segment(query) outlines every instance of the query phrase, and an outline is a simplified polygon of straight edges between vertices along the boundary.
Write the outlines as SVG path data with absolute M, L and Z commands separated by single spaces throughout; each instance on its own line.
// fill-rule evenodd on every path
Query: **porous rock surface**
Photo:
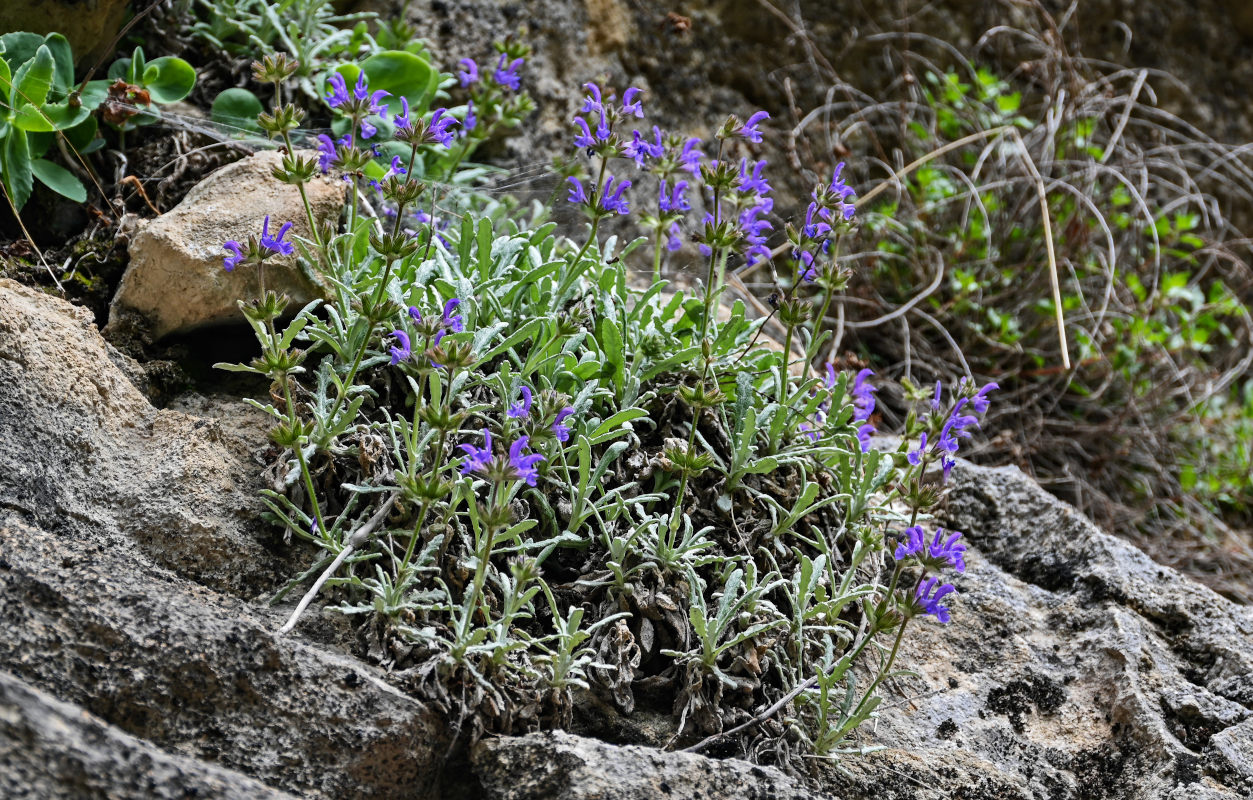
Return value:
M 33 689 L 9 673 L 0 671 L 0 786 L 0 795 L 11 800 L 39 800 L 73 792 L 81 797 L 148 798 L 155 800 L 191 797 L 214 799 L 244 797 L 271 800 L 296 797 L 239 774 L 187 757 L 167 753 L 104 722 L 76 706 L 61 702 L 44 692 Z
M 740 800 L 816 800 L 827 796 L 776 770 L 733 760 L 718 762 L 698 755 L 667 752 L 651 747 L 613 745 L 559 731 L 518 737 L 484 739 L 475 749 L 472 761 L 476 778 L 482 786 L 484 800 L 633 800 L 647 798 L 668 798 L 674 800 L 717 800 L 725 797 Z
M 947 507 L 945 524 L 964 533 L 972 549 L 965 575 L 957 577 L 952 623 L 946 627 L 924 621 L 906 637 L 900 664 L 922 676 L 898 684 L 899 695 L 886 697 L 881 720 L 865 741 L 887 746 L 886 751 L 844 762 L 856 779 L 834 778 L 844 795 L 898 800 L 931 798 L 1077 800 L 1203 800 L 1245 800 L 1253 795 L 1253 763 L 1248 756 L 1253 728 L 1253 613 L 1151 559 L 1126 542 L 1097 530 L 1083 515 L 1050 495 L 1015 468 L 989 469 L 960 463 Z
M 150 337 L 157 339 L 211 325 L 237 322 L 240 316 L 238 300 L 257 298 L 261 289 L 259 269 L 245 266 L 228 273 L 223 266 L 225 240 L 236 240 L 245 245 L 249 235 L 260 236 L 264 217 L 270 216 L 270 234 L 275 236 L 284 223 L 293 222 L 293 229 L 284 239 L 289 242 L 295 235 L 311 238 L 307 216 L 298 188 L 278 181 L 272 174 L 283 158 L 277 151 L 261 151 L 213 172 L 192 189 L 176 207 L 141 226 L 129 246 L 130 262 L 111 304 L 109 327 L 122 326 L 132 314 L 143 319 Z M 289 295 L 292 310 L 327 294 L 320 279 L 313 271 L 299 266 L 295 256 L 267 259 L 264 276 L 265 288 Z M 305 186 L 314 218 L 321 224 L 337 219 L 343 204 L 347 184 L 330 177 L 316 177 Z

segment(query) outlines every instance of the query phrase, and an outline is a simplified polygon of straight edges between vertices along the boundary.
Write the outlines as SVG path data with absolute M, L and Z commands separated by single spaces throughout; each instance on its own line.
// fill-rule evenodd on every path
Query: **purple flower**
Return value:
M 751 116 L 745 124 L 735 131 L 736 134 L 754 143 L 760 143 L 762 140 L 762 135 L 757 126 L 761 121 L 771 118 L 766 111 L 758 111 Z
M 677 221 L 672 223 L 669 229 L 666 244 L 667 251 L 673 252 L 679 250 L 682 244 L 680 228 Z
M 855 193 L 840 177 L 846 162 L 840 162 L 836 167 L 828 190 L 830 194 L 838 196 L 841 216 L 845 221 L 850 220 L 855 216 L 856 206 L 848 201 Z
M 918 554 L 925 551 L 925 534 L 922 526 L 917 525 L 907 528 L 904 533 L 905 537 L 898 545 L 894 553 L 894 557 L 898 562 L 909 556 Z
M 240 244 L 232 239 L 224 243 L 223 248 L 233 253 L 224 258 L 224 269 L 228 272 L 233 271 L 238 264 L 245 258 Z
M 566 407 L 559 411 L 553 424 L 552 429 L 558 441 L 565 443 L 569 439 L 571 431 L 570 426 L 564 425 L 563 421 L 574 413 L 573 407 Z
M 458 298 L 452 298 L 445 303 L 442 315 L 442 323 L 447 329 L 458 333 L 464 331 L 464 323 L 462 315 L 453 315 L 461 302 Z
M 480 472 L 486 471 L 492 459 L 492 438 L 489 430 L 484 427 L 483 432 L 485 443 L 482 448 L 467 444 L 458 445 L 466 453 L 468 457 L 460 469 L 460 474 L 465 475 L 475 471 Z
M 391 96 L 389 92 L 382 90 L 376 90 L 370 97 L 368 113 L 375 114 L 381 114 L 385 113 L 387 109 L 387 105 L 383 102 L 383 98 Z
M 520 87 L 520 81 L 517 71 L 523 64 L 524 60 L 520 58 L 515 59 L 506 66 L 506 62 L 508 58 L 507 54 L 502 53 L 493 76 L 497 83 L 510 89 L 516 92 Z
M 415 306 L 408 306 L 408 314 L 415 324 L 421 325 L 422 321 L 422 317 L 419 309 Z
M 673 191 L 669 190 L 667 179 L 661 179 L 659 190 L 659 207 L 662 212 L 678 212 L 690 210 L 691 207 L 686 197 L 688 182 L 682 180 L 676 181 Z
M 458 122 L 452 116 L 448 115 L 446 109 L 441 108 L 435 110 L 429 123 L 428 136 L 433 140 L 447 147 L 451 147 L 453 140 L 453 135 L 449 129 Z
M 855 378 L 851 393 L 856 411 L 853 416 L 853 421 L 865 421 L 869 419 L 875 409 L 875 401 L 874 394 L 878 389 L 868 383 L 867 379 L 875 374 L 867 368 L 860 370 Z
M 473 100 L 468 100 L 463 124 L 461 132 L 463 136 L 467 134 L 477 126 L 477 118 L 475 110 L 475 106 Z
M 326 134 L 318 134 L 317 138 L 318 144 L 317 148 L 319 163 L 319 169 L 323 175 L 327 174 L 332 163 L 336 156 L 335 142 Z
M 665 149 L 662 143 L 662 134 L 659 128 L 654 125 L 655 143 L 650 143 L 642 138 L 638 130 L 633 131 L 633 141 L 627 144 L 623 149 L 623 154 L 628 157 L 634 159 L 638 167 L 643 168 L 646 157 L 658 158 L 665 154 Z
M 606 211 L 615 212 L 622 216 L 629 212 L 628 201 L 622 197 L 623 191 L 631 186 L 631 180 L 621 180 L 615 188 L 615 178 L 611 176 L 607 180 L 600 199 L 600 204 Z
M 584 103 L 580 113 L 590 113 L 595 112 L 603 114 L 604 108 L 602 98 L 602 92 L 599 86 L 593 82 L 585 83 L 583 87 L 589 92 L 589 96 L 585 96 Z
M 967 548 L 957 541 L 962 534 L 958 532 L 951 533 L 947 538 L 943 538 L 944 528 L 938 528 L 931 541 L 927 542 L 924 529 L 919 524 L 906 529 L 904 538 L 898 545 L 894 553 L 895 560 L 900 561 L 910 556 L 917 556 L 928 561 L 935 562 L 924 566 L 938 567 L 947 564 L 960 573 L 965 571 L 964 555 Z
M 801 274 L 802 280 L 812 282 L 818 279 L 818 273 L 814 266 L 814 257 L 812 253 L 802 250 L 792 252 L 794 257 L 798 260 L 803 268 Z
M 978 425 L 978 419 L 971 415 L 966 415 L 959 413 L 968 402 L 968 398 L 961 398 L 955 405 L 948 420 L 944 424 L 936 444 L 937 449 L 952 453 L 958 452 L 958 437 L 967 437 L 971 435 L 967 428 Z
M 938 413 L 941 407 L 941 398 L 942 384 L 940 380 L 937 380 L 935 386 L 933 398 L 931 404 L 932 411 Z
M 994 382 L 990 382 L 977 391 L 971 401 L 971 406 L 974 411 L 979 414 L 985 413 L 989 405 L 987 394 L 993 390 L 999 389 L 999 385 Z
M 821 220 L 824 211 L 818 206 L 817 202 L 811 202 L 807 208 L 806 217 L 806 221 L 802 231 L 805 236 L 815 240 L 823 238 L 830 234 L 832 230 L 831 226 L 827 223 Z M 819 221 L 814 220 L 815 215 L 819 216 Z
M 512 406 L 507 413 L 508 417 L 516 419 L 524 419 L 528 417 L 531 411 L 532 405 L 532 390 L 524 384 L 520 388 L 522 398 L 520 402 Z
M 923 453 L 925 452 L 927 443 L 927 436 L 926 432 L 921 432 L 918 449 L 909 451 L 907 455 L 907 459 L 910 464 L 916 466 L 921 463 Z
M 538 472 L 534 465 L 545 459 L 539 454 L 522 455 L 522 450 L 526 448 L 529 440 L 528 436 L 522 436 L 511 446 L 509 455 L 511 468 L 515 479 L 524 481 L 532 487 L 536 486 Z
M 587 196 L 583 184 L 578 178 L 572 176 L 567 178 L 567 182 L 571 184 L 568 196 L 568 201 L 572 203 L 579 204 L 587 202 Z
M 397 341 L 399 346 L 394 346 L 388 349 L 391 354 L 390 364 L 394 366 L 401 361 L 406 360 L 411 356 L 411 344 L 409 336 L 402 330 L 392 330 L 391 334 Z
M 606 130 L 606 135 L 602 140 L 593 135 L 586 120 L 581 117 L 575 117 L 574 124 L 580 129 L 574 140 L 575 146 L 579 148 L 594 148 L 601 142 L 608 138 L 607 131 L 603 126 L 604 119 L 602 114 L 602 125 L 597 128 L 598 136 L 602 130 Z
M 348 102 L 350 98 L 348 92 L 343 74 L 336 72 L 330 75 L 328 82 L 330 85 L 330 92 L 326 95 L 325 100 L 331 108 L 337 108 Z
M 469 58 L 464 58 L 459 61 L 459 64 L 463 69 L 457 73 L 462 88 L 467 87 L 479 81 L 479 70 L 476 62 Z
M 871 437 L 876 431 L 875 426 L 868 422 L 865 422 L 857 429 L 856 433 L 861 449 L 863 453 L 869 452 L 871 448 Z
M 750 176 L 748 168 L 748 159 L 744 158 L 741 162 L 738 187 L 742 192 L 754 192 L 762 196 L 767 194 L 772 190 L 766 180 L 762 178 L 762 172 L 768 162 L 764 159 L 756 161 Z
M 686 141 L 679 157 L 679 162 L 683 170 L 688 172 L 693 175 L 699 177 L 700 173 L 700 163 L 705 154 L 699 148 L 702 142 L 698 137 L 692 137 Z
M 643 119 L 644 115 L 640 101 L 634 100 L 641 90 L 634 87 L 630 87 L 623 92 L 621 112 L 623 117 L 633 115 Z
M 412 129 L 413 123 L 410 114 L 410 110 L 407 98 L 402 96 L 400 99 L 402 109 L 402 113 L 398 115 L 393 115 L 392 121 L 397 130 L 402 131 L 408 131 Z
M 956 541 L 963 535 L 959 532 L 954 532 L 941 542 L 941 538 L 944 532 L 944 528 L 937 528 L 934 538 L 928 547 L 928 554 L 931 558 L 942 561 L 947 561 L 958 573 L 964 573 L 965 569 L 964 555 L 967 549 L 965 545 Z
M 938 578 L 931 577 L 921 581 L 915 590 L 915 597 L 921 606 L 924 613 L 934 615 L 940 623 L 947 624 L 952 619 L 949 609 L 941 605 L 940 601 L 947 595 L 955 591 L 955 587 L 950 584 L 938 585 Z
M 284 223 L 275 237 L 269 235 L 268 229 L 269 215 L 264 218 L 260 242 L 261 246 L 278 254 L 289 255 L 295 252 L 294 245 L 288 242 L 284 242 L 283 238 L 292 227 L 294 223 L 290 222 Z

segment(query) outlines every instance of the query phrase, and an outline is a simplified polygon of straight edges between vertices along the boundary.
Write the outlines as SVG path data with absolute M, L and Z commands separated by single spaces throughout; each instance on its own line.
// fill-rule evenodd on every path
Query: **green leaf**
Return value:
M 53 87 L 60 97 L 67 94 L 74 85 L 74 69 L 72 53 L 70 45 L 66 38 L 60 33 L 49 33 L 42 42 L 49 48 L 54 60 Z
M 8 62 L 4 60 L 0 60 L 0 89 L 4 92 L 3 96 L 11 100 L 12 94 L 12 74 Z
M 87 83 L 84 88 L 80 96 L 80 101 L 83 107 L 90 109 L 95 109 L 106 99 L 111 81 L 107 80 L 95 80 Z
M 604 367 L 607 374 L 612 375 L 616 386 L 620 389 L 625 385 L 625 361 L 622 338 L 617 325 L 609 317 L 603 317 L 600 322 L 598 334 L 598 343 L 605 358 Z
M 12 105 L 17 106 L 24 102 L 34 106 L 41 106 L 47 98 L 50 89 L 55 67 L 53 56 L 46 46 L 41 44 L 34 57 L 19 68 L 14 76 L 13 83 Z
M 186 61 L 180 58 L 167 56 L 155 59 L 144 67 L 142 75 L 142 84 L 149 92 L 153 101 L 165 104 L 177 102 L 187 97 L 195 86 L 196 76 L 194 68 Z
M 73 149 L 81 154 L 92 151 L 97 148 L 96 142 L 103 144 L 103 140 L 96 138 L 98 124 L 95 117 L 89 114 L 81 123 L 65 129 L 64 134 L 67 142 Z
M 27 32 L 13 32 L 0 36 L 0 47 L 3 51 L 3 59 L 11 69 L 16 69 L 35 56 L 36 51 L 45 42 L 45 37 L 38 34 Z
M 262 103 L 250 90 L 239 88 L 228 88 L 219 94 L 213 102 L 211 109 L 211 119 L 216 123 L 257 133 L 263 132 L 258 123 L 258 117 L 264 110 Z
M 81 181 L 64 167 L 44 159 L 36 159 L 31 162 L 31 167 L 34 174 L 41 182 L 58 193 L 76 202 L 82 203 L 86 201 L 86 190 Z
M 90 116 L 91 110 L 84 106 L 72 107 L 67 103 L 58 103 L 37 107 L 26 105 L 20 107 L 13 123 L 24 130 L 45 132 L 70 128 L 80 124 Z
M 2 169 L 4 186 L 14 207 L 20 211 L 28 199 L 32 189 L 33 183 L 28 138 L 24 132 L 15 130 L 4 140 L 3 147 L 4 157 L 0 162 Z
M 627 425 L 632 421 L 639 418 L 649 416 L 645 410 L 637 408 L 630 408 L 618 412 L 601 423 L 593 432 L 590 438 L 592 444 L 599 444 L 622 433 L 622 425 Z
M 384 51 L 367 58 L 362 64 L 368 80 L 370 91 L 384 90 L 390 92 L 390 97 L 386 98 L 390 113 L 400 113 L 400 98 L 404 96 L 408 101 L 411 111 L 421 113 L 427 109 L 434 96 L 439 84 L 439 72 L 431 67 L 425 59 L 412 53 L 401 51 Z

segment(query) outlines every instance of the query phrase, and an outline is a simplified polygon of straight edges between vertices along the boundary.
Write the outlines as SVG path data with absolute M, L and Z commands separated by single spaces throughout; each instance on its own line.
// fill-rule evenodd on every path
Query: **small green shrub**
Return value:
M 226 243 L 226 269 L 267 269 L 272 258 L 288 254 L 322 271 L 334 296 L 290 314 L 286 299 L 268 291 L 239 303 L 262 348 L 257 360 L 220 367 L 270 379 L 269 397 L 253 402 L 273 420 L 275 490 L 264 492 L 274 522 L 320 554 L 275 600 L 312 581 L 283 631 L 291 630 L 316 594 L 358 620 L 371 657 L 422 676 L 424 689 L 450 699 L 481 728 L 505 731 L 570 723 L 574 690 L 600 692 L 629 714 L 642 684 L 678 718 L 681 739 L 701 748 L 724 734 L 740 747 L 763 725 L 773 759 L 860 751 L 855 728 L 873 715 L 911 619 L 926 615 L 949 621 L 943 570 L 965 568 L 960 535 L 924 532 L 959 443 L 986 410 L 990 386 L 957 383 L 945 398 L 939 385 L 895 454 L 872 447 L 874 396 L 870 369 L 854 375 L 794 373 L 832 335 L 812 320 L 809 296 L 829 305 L 844 279 L 835 242 L 853 223 L 852 191 L 836 176 L 816 189 L 805 227 L 793 232 L 793 270 L 778 307 L 789 345 L 781 352 L 760 346 L 761 327 L 738 301 L 720 318 L 723 269 L 731 259 L 764 260 L 770 188 L 760 163 L 737 157 L 742 140 L 759 141 L 764 113 L 725 122 L 712 142 L 626 130 L 643 112 L 636 88 L 617 96 L 589 83 L 574 142 L 591 166 L 566 178 L 568 198 L 589 220 L 586 237 L 566 238 L 539 208 L 516 213 L 471 191 L 450 197 L 442 187 L 468 185 L 463 159 L 478 141 L 519 123 L 531 101 L 518 94 L 522 52 L 503 45 L 484 66 L 463 59 L 457 88 L 446 78 L 379 91 L 369 68 L 331 66 L 326 95 L 340 140 L 323 135 L 317 159 L 291 155 L 279 176 L 299 187 L 318 171 L 335 172 L 376 191 L 375 218 L 355 191 L 339 227 L 289 242 L 289 226 L 266 218 L 259 235 Z M 706 280 L 692 292 L 674 291 L 661 279 L 639 288 L 627 280 L 627 259 L 659 261 L 687 218 L 689 187 L 709 200 L 693 236 L 706 252 Z M 655 181 L 658 213 L 643 221 L 653 243 L 599 237 L 604 219 L 631 216 L 641 180 Z M 289 142 L 299 121 L 282 106 L 258 118 L 259 125 Z M 279 54 L 255 66 L 279 96 L 291 63 Z M 463 106 L 434 107 L 436 84 L 467 95 Z M 610 170 L 629 158 L 653 177 L 628 180 Z

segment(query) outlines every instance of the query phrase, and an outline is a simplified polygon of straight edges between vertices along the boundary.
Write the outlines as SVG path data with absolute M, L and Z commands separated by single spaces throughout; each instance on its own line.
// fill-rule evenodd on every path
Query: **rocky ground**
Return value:
M 470 753 L 450 749 L 446 713 L 402 691 L 400 679 L 352 657 L 335 622 L 323 621 L 288 639 L 273 636 L 286 608 L 267 606 L 269 596 L 312 555 L 284 545 L 258 520 L 259 454 L 266 441 L 248 407 L 231 397 L 187 395 L 168 409 L 155 409 L 130 379 L 143 371 L 107 344 L 82 309 L 7 280 L 0 288 L 0 564 L 0 795 L 8 797 L 338 797 L 635 798 L 670 797 L 1013 798 L 1244 798 L 1253 786 L 1253 615 L 1110 537 L 1015 470 L 958 468 L 947 517 L 973 545 L 950 626 L 924 624 L 908 640 L 902 663 L 920 675 L 894 686 L 879 722 L 865 731 L 864 745 L 886 748 L 804 776 L 641 746 L 612 745 L 562 733 L 483 741 Z
M 893 685 L 878 722 L 864 731 L 863 745 L 881 749 L 800 775 L 625 742 L 664 743 L 666 730 L 627 720 L 584 722 L 579 732 L 487 739 L 468 750 L 453 746 L 447 710 L 405 693 L 403 679 L 354 658 L 350 634 L 333 616 L 311 616 L 294 637 L 273 636 L 291 606 L 269 606 L 273 593 L 310 563 L 312 553 L 280 541 L 259 519 L 264 422 L 231 392 L 170 390 L 156 363 L 137 363 L 102 337 L 88 312 L 26 286 L 0 279 L 0 797 L 218 797 L 747 798 L 1138 800 L 1253 797 L 1253 610 L 1230 602 L 1105 533 L 1016 470 L 958 466 L 946 524 L 965 532 L 972 548 L 950 626 L 924 624 L 907 640 L 901 663 L 919 675 Z M 693 24 L 685 30 L 659 4 L 596 0 L 528 4 L 417 0 L 410 11 L 443 56 L 484 55 L 491 39 L 527 24 L 536 46 L 532 90 L 544 112 L 534 130 L 498 155 L 520 163 L 541 161 L 563 146 L 576 84 L 593 76 L 666 87 L 652 107 L 663 124 L 778 105 L 783 78 L 806 54 L 770 47 L 789 36 L 786 24 L 751 0 L 691 3 L 673 11 Z M 116 306 L 114 342 L 125 337 L 125 307 L 137 308 L 164 333 L 214 322 L 240 287 L 219 282 L 217 245 L 239 232 L 189 225 L 184 207 L 137 235 L 129 291 Z M 1234 65 L 1212 92 L 1177 97 L 1204 120 L 1235 126 L 1224 91 L 1252 62 L 1238 58 L 1247 15 L 1240 4 L 1207 0 L 1149 17 L 1137 4 L 1090 3 L 1078 13 L 1094 41 L 1116 51 L 1114 18 L 1137 19 L 1139 57 L 1175 67 L 1152 33 L 1178 37 L 1201 25 L 1217 57 Z M 144 282 L 143 263 L 161 267 L 174 257 L 195 275 L 199 318 L 153 316 L 169 304 L 166 296 L 126 302 Z M 972 45 L 981 21 L 958 25 L 944 3 L 931 3 L 916 20 L 916 28 Z M 814 31 L 838 53 L 875 21 L 869 12 Z M 177 218 L 183 238 L 167 246 L 158 234 Z M 855 73 L 868 62 L 849 56 L 840 65 Z M 190 196 L 190 204 L 214 196 L 211 185 Z M 141 256 L 148 245 L 182 250 Z

